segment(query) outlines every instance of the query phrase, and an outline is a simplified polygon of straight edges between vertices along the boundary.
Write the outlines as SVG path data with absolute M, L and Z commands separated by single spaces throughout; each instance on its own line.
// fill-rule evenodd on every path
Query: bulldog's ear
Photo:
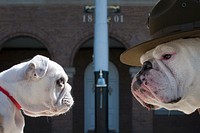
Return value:
M 36 56 L 29 62 L 28 67 L 26 71 L 26 77 L 29 79 L 36 79 L 41 78 L 46 74 L 48 67 L 49 58 L 39 55 Z

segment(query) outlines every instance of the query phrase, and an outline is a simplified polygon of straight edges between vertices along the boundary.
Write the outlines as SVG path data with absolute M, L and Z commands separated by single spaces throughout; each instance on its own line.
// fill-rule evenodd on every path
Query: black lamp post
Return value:
M 95 133 L 107 133 L 109 129 L 108 128 L 108 85 L 105 83 L 108 83 L 108 72 L 100 70 L 99 72 L 95 72 L 95 81 L 96 85 L 95 92 Z

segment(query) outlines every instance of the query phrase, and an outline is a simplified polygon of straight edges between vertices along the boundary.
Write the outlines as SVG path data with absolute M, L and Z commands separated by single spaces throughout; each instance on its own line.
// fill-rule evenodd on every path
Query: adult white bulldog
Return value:
M 67 83 L 68 77 L 63 69 L 60 65 L 55 62 L 50 60 L 46 57 L 40 55 L 36 55 L 32 60 L 14 66 L 7 70 L 0 73 L 0 117 L 0 133 L 23 133 L 23 128 L 25 124 L 23 114 L 22 116 L 21 109 L 27 115 L 32 117 L 45 116 L 53 116 L 62 114 L 66 112 L 70 109 L 73 104 L 73 99 L 70 93 L 72 87 Z
M 200 15 L 197 13 L 200 12 L 200 1 L 186 0 L 188 1 L 174 0 L 160 0 L 153 8 L 149 15 L 147 22 L 151 39 L 135 46 L 126 51 L 120 56 L 120 60 L 124 63 L 128 65 L 135 66 L 140 66 L 142 63 L 142 68 L 140 72 L 134 77 L 132 84 L 132 93 L 141 104 L 149 109 L 159 109 L 161 106 L 169 110 L 178 110 L 182 111 L 187 114 L 189 114 L 193 112 L 200 107 L 200 35 Z
M 187 114 L 189 114 L 193 112 L 200 107 L 200 67 L 199 69 L 200 63 L 200 38 L 192 38 L 190 39 L 180 39 L 165 43 L 162 44 L 151 50 L 147 52 L 141 56 L 140 60 L 143 65 L 141 70 L 137 73 L 132 82 L 132 92 L 136 99 L 145 107 L 149 109 L 159 109 L 161 106 L 169 110 L 178 110 L 182 111 Z

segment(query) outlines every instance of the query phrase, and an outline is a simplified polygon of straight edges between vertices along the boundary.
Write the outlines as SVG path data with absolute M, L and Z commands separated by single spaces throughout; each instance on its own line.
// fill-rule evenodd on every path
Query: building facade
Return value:
M 72 86 L 72 93 L 75 103 L 71 110 L 65 114 L 55 117 L 48 117 L 32 118 L 25 116 L 26 120 L 25 133 L 80 133 L 93 132 L 94 128 L 94 96 L 93 59 L 94 18 L 94 13 L 85 11 L 85 7 L 87 3 L 72 3 L 64 2 L 50 3 L 46 2 L 30 3 L 14 3 L 0 2 L 0 9 L 0 71 L 4 70 L 15 64 L 29 59 L 38 54 L 44 55 L 59 63 L 65 70 L 69 77 L 69 81 Z M 109 12 L 108 16 L 109 34 L 109 110 L 109 126 L 110 132 L 117 133 L 159 133 L 178 132 L 187 133 L 189 132 L 196 133 L 200 131 L 199 125 L 200 121 L 199 115 L 196 113 L 189 115 L 184 115 L 180 113 L 173 113 L 162 111 L 149 111 L 142 107 L 133 97 L 130 90 L 130 85 L 132 77 L 139 69 L 122 64 L 119 59 L 120 54 L 125 50 L 139 43 L 149 39 L 149 32 L 145 25 L 149 13 L 153 5 L 151 4 L 143 4 L 134 3 L 130 4 L 121 4 L 119 12 L 115 13 Z

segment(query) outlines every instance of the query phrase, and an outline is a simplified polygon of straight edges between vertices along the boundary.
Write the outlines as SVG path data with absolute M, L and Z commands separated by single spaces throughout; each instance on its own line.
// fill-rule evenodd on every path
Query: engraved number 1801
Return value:
M 108 20 L 109 22 L 122 23 L 124 22 L 124 18 L 123 15 L 113 15 L 115 16 L 108 17 Z M 94 22 L 94 18 L 93 15 L 83 15 L 83 22 L 85 23 L 89 23 Z

